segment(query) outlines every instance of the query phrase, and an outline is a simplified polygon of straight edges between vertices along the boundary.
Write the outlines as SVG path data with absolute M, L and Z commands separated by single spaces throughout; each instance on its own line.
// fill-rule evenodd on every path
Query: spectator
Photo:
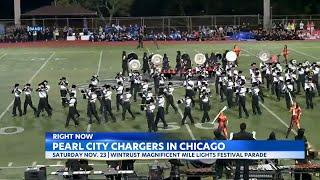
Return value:
M 249 167 L 250 161 L 245 159 L 243 160 L 236 160 L 236 167 L 235 176 L 235 180 L 239 180 L 240 178 L 241 165 L 242 167 L 243 165 L 243 179 L 245 180 L 249 180 Z M 253 134 L 246 131 L 246 125 L 245 123 L 241 123 L 240 126 L 240 132 L 234 134 L 232 140 L 254 140 L 253 135 Z
M 309 163 L 308 158 L 308 143 L 307 139 L 304 135 L 305 129 L 301 129 L 303 128 L 299 129 L 298 130 L 296 137 L 295 135 L 295 140 L 300 140 L 304 141 L 305 145 L 305 157 L 304 159 L 300 159 L 296 160 L 296 163 L 299 164 L 305 164 Z M 295 180 L 310 180 L 312 179 L 310 174 L 301 172 L 298 170 L 296 170 L 294 174 Z
M 221 179 L 223 174 L 223 169 L 227 166 L 228 162 L 227 160 L 219 159 L 216 160 L 215 170 L 216 174 L 215 172 L 215 179 Z M 213 139 L 218 140 L 227 140 L 225 136 L 222 135 L 220 130 L 216 129 L 214 132 L 215 138 Z

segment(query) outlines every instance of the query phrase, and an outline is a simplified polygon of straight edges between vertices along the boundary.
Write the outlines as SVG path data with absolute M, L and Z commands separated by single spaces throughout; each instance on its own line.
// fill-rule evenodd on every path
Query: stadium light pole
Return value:
M 270 12 L 270 0 L 263 0 L 264 8 L 263 8 L 264 10 L 263 23 L 263 27 L 266 31 L 267 30 L 270 28 L 270 17 L 271 19 Z
M 21 5 L 20 0 L 14 0 L 14 14 L 15 26 L 20 26 L 21 24 Z

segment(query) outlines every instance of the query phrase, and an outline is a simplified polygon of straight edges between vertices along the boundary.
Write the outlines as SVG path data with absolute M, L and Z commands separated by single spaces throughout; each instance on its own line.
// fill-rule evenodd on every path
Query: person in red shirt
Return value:
M 227 127 L 228 121 L 227 117 L 225 116 L 223 112 L 222 111 L 219 115 L 217 121 L 218 119 L 218 125 L 219 123 L 218 128 L 218 130 L 228 139 Z
M 290 132 L 293 127 L 294 126 L 295 126 L 299 129 L 301 128 L 300 125 L 300 121 L 302 113 L 302 111 L 299 105 L 298 106 L 298 102 L 297 104 L 295 101 L 290 109 L 291 114 L 292 114 L 291 118 L 291 122 L 286 135 L 286 137 L 287 139 Z
M 238 65 L 238 62 L 241 50 L 239 46 L 235 44 L 233 50 L 236 54 L 237 56 L 236 64 Z
M 283 54 L 284 59 L 285 57 L 285 62 L 287 65 L 288 61 L 288 52 L 287 45 L 284 45 Z

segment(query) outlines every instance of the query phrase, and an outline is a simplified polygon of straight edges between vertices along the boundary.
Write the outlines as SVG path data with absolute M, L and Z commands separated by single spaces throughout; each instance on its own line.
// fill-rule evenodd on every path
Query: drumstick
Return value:
M 227 109 L 227 106 L 224 106 L 222 110 L 220 110 L 220 111 L 216 116 L 213 121 L 213 122 L 210 123 L 213 124 L 214 124 L 217 119 L 221 113 Z

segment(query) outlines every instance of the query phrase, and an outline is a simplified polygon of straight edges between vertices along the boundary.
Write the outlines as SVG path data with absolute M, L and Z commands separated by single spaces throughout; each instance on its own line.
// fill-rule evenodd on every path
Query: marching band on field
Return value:
M 250 95 L 253 115 L 262 115 L 260 104 L 264 102 L 263 89 L 269 90 L 277 102 L 284 96 L 286 108 L 292 113 L 294 125 L 300 127 L 301 108 L 295 101 L 295 97 L 305 91 L 306 109 L 314 109 L 313 99 L 317 90 L 320 97 L 319 84 L 319 64 L 306 61 L 300 64 L 295 60 L 288 60 L 288 51 L 286 45 L 283 52 L 286 64 L 282 64 L 267 52 L 260 52 L 258 56 L 261 61 L 258 68 L 257 63 L 252 63 L 248 71 L 249 76 L 245 77 L 242 71 L 238 68 L 240 52 L 239 46 L 235 46 L 233 51 L 227 51 L 222 54 L 197 54 L 194 59 L 197 67 L 193 68 L 189 55 L 177 51 L 175 69 L 170 69 L 170 62 L 168 56 L 143 54 L 143 64 L 141 70 L 137 55 L 133 53 L 127 54 L 123 50 L 122 57 L 122 72 L 117 73 L 115 79 L 116 85 L 107 84 L 101 85 L 97 74 L 91 77 L 89 88 L 81 89 L 81 93 L 87 101 L 87 113 L 89 124 L 93 124 L 93 116 L 99 125 L 101 121 L 98 111 L 107 123 L 110 117 L 113 123 L 117 119 L 113 113 L 112 106 L 112 97 L 115 93 L 115 102 L 117 113 L 122 106 L 122 120 L 126 120 L 127 112 L 135 119 L 134 113 L 131 109 L 132 101 L 136 102 L 140 96 L 141 102 L 140 107 L 141 111 L 145 111 L 149 132 L 157 131 L 159 121 L 161 121 L 164 129 L 169 128 L 165 116 L 169 111 L 170 105 L 176 114 L 178 110 L 176 103 L 185 105 L 181 125 L 185 124 L 187 117 L 193 125 L 194 121 L 192 110 L 198 101 L 200 109 L 203 113 L 200 123 L 211 122 L 209 112 L 213 104 L 211 86 L 214 85 L 215 91 L 221 102 L 226 101 L 226 105 L 229 109 L 237 106 L 239 118 L 250 116 L 246 106 L 248 94 Z M 51 88 L 46 80 L 38 84 L 37 92 L 39 97 L 38 108 L 34 107 L 31 96 L 33 91 L 30 83 L 26 84 L 21 91 L 19 84 L 15 84 L 12 92 L 14 99 L 12 115 L 17 117 L 17 109 L 20 116 L 27 114 L 27 106 L 31 107 L 37 118 L 44 110 L 50 118 L 52 114 L 52 108 L 49 103 L 48 94 Z M 73 84 L 70 88 L 66 77 L 62 77 L 58 82 L 62 106 L 69 108 L 65 126 L 68 127 L 71 118 L 75 125 L 79 125 L 79 119 L 80 115 L 77 109 L 77 86 Z M 175 87 L 171 79 L 179 76 L 184 79 L 183 84 L 185 91 L 185 97 L 177 100 L 174 95 Z M 221 111 L 216 118 L 222 133 L 227 137 L 227 118 Z M 25 97 L 23 112 L 21 108 L 21 97 L 23 92 Z M 130 86 L 126 88 L 126 82 L 130 82 Z M 97 100 L 101 108 L 97 109 Z

